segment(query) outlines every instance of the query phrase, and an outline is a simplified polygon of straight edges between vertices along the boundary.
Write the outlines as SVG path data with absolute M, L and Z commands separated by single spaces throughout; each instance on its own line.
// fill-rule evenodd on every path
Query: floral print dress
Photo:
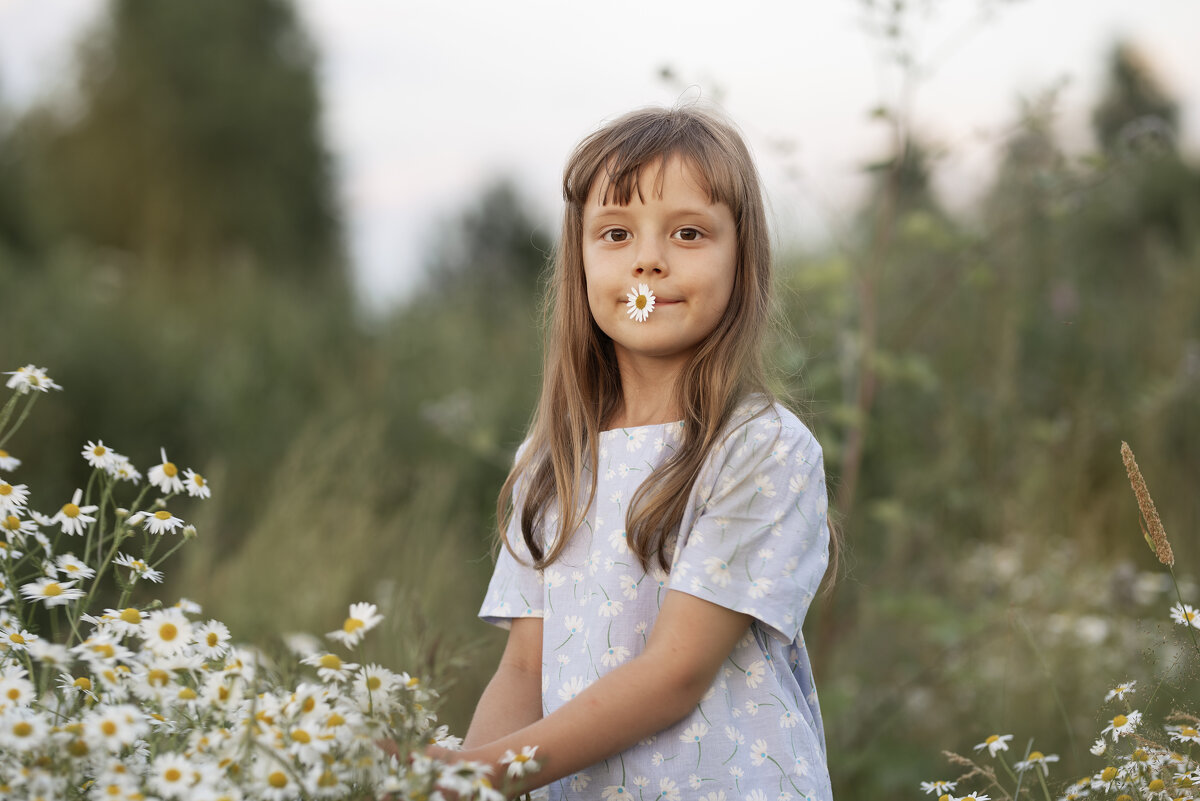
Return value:
M 601 432 L 596 499 L 559 558 L 543 571 L 533 570 L 517 524 L 507 534 L 521 561 L 502 549 L 479 616 L 505 628 L 517 617 L 543 617 L 542 684 L 543 713 L 548 715 L 583 691 L 591 682 L 642 653 L 666 593 L 681 591 L 755 618 L 695 709 L 679 722 L 594 766 L 550 785 L 550 798 L 655 801 L 773 801 L 777 799 L 831 799 L 821 717 L 801 625 L 828 562 L 827 500 L 821 448 L 807 428 L 785 407 L 760 403 L 739 407 L 723 440 L 707 460 L 693 487 L 667 573 L 654 562 L 644 571 L 626 543 L 626 507 L 644 479 L 670 456 L 681 440 L 682 423 L 660 424 Z

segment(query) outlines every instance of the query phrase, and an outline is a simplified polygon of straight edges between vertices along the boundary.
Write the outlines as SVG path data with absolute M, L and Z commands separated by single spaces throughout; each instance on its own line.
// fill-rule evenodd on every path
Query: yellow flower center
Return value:
M 219 643 L 219 637 L 217 633 L 210 631 L 206 636 L 205 640 L 208 647 L 212 648 L 217 646 Z
M 1122 794 L 1116 797 L 1116 801 L 1134 801 L 1131 795 L 1126 794 Z
M 101 445 L 93 447 L 92 452 L 96 457 L 103 457 L 108 451 L 108 449 Z
M 1118 772 L 1116 768 L 1108 765 L 1100 774 L 1101 780 L 1105 782 L 1112 782 L 1117 776 Z
M 317 783 L 319 787 L 332 787 L 337 785 L 337 777 L 330 771 L 326 770 L 320 776 Z
M 172 623 L 167 622 L 161 625 L 158 631 L 159 637 L 163 640 L 169 642 L 175 639 L 178 635 L 178 628 Z
M 193 472 L 192 479 L 193 483 L 200 487 L 204 487 L 206 482 L 203 477 L 199 474 Z
M 178 469 L 174 463 L 167 462 L 162 465 L 163 474 L 169 478 L 173 478 L 177 476 L 178 472 Z
M 1114 728 L 1119 728 L 1124 726 L 1127 724 L 1128 720 L 1126 716 L 1121 714 L 1119 714 L 1112 719 L 1112 724 Z
M 647 299 L 645 295 L 638 295 L 635 301 L 636 308 L 640 310 L 645 308 L 647 304 Z
M 1044 759 L 1044 755 L 1042 752 L 1034 750 L 1029 754 L 1028 761 L 1038 761 Z
M 1000 736 L 994 734 L 987 737 L 984 744 L 990 745 L 998 741 Z
M 15 515 L 8 515 L 3 522 L 3 527 L 10 531 L 15 531 L 19 529 L 21 524 L 20 520 Z
M 307 744 L 311 742 L 311 737 L 307 732 L 302 729 L 296 729 L 292 731 L 291 736 L 294 741 L 304 744 Z
M 167 520 L 171 518 L 171 513 L 165 510 L 160 510 L 153 515 L 160 520 Z
M 5 450 L 4 449 L 0 449 L 0 459 L 9 458 L 9 453 Z
M 419 684 L 419 679 L 416 677 L 410 677 L 406 684 L 409 689 L 415 689 Z
M 13 487 L 9 484 L 5 482 L 0 482 L 0 496 L 7 496 L 13 493 Z
M 309 713 L 315 708 L 316 700 L 314 697 L 310 696 L 305 699 L 305 700 L 301 707 L 302 711 L 305 713 Z
M 66 517 L 75 518 L 80 515 L 80 507 L 74 503 L 66 503 L 61 510 Z
M 1180 735 L 1186 737 L 1197 737 L 1200 733 L 1197 729 L 1189 726 L 1182 726 L 1180 730 Z
M 273 787 L 278 789 L 286 787 L 288 782 L 286 775 L 280 771 L 274 771 L 268 777 L 268 783 Z
M 179 692 L 177 697 L 181 700 L 193 700 L 198 697 L 196 692 L 192 688 L 186 687 Z
M 20 632 L 14 632 L 9 635 L 9 640 L 14 643 L 20 645 L 27 644 L 25 639 Z
M 522 753 L 515 756 L 513 762 L 523 763 L 528 762 L 531 758 L 530 756 L 524 753 Z
M 358 629 L 364 627 L 365 625 L 364 621 L 352 617 L 348 617 L 343 624 L 343 631 L 348 634 L 352 633 Z
M 74 739 L 68 746 L 68 752 L 75 757 L 85 757 L 89 752 L 88 744 L 82 739 Z
M 45 597 L 55 597 L 61 595 L 64 589 L 57 582 L 49 582 L 44 587 L 41 594 Z
M 376 676 L 369 676 L 366 682 L 367 688 L 372 691 L 380 689 L 382 685 L 382 682 L 380 678 Z
M 17 701 L 21 696 L 21 691 L 14 687 L 8 690 L 7 693 L 8 698 L 12 701 Z
M 103 658 L 112 658 L 115 654 L 115 649 L 111 644 L 105 643 L 95 645 L 91 646 L 92 650 L 97 653 Z
M 85 691 L 90 691 L 92 688 L 92 683 L 89 677 L 79 677 L 73 681 L 73 686 Z
M 168 782 L 179 782 L 182 778 L 182 772 L 177 769 L 172 767 L 165 771 L 163 775 Z
M 1165 788 L 1165 782 L 1161 779 L 1154 779 L 1148 784 L 1147 789 L 1152 792 L 1162 792 Z
M 148 682 L 153 686 L 166 686 L 169 682 L 169 675 L 166 670 L 158 669 L 154 669 L 148 672 Z
M 19 737 L 29 737 L 33 732 L 33 728 L 31 724 L 25 721 L 19 721 L 13 726 L 12 730 L 13 734 Z
M 1134 751 L 1132 755 L 1132 760 L 1139 762 L 1144 762 L 1148 761 L 1148 753 L 1143 749 L 1139 748 Z
M 334 712 L 327 718 L 325 723 L 326 727 L 333 728 L 345 724 L 345 719 L 338 713 Z
M 138 609 L 130 607 L 123 610 L 119 615 L 119 619 L 124 622 L 135 625 L 141 623 L 141 615 Z
M 112 736 L 116 734 L 118 729 L 116 723 L 110 720 L 106 720 L 101 723 L 100 729 L 103 734 L 107 736 Z
M 337 656 L 333 654 L 327 654 L 322 656 L 319 662 L 319 667 L 336 670 L 340 670 L 342 665 L 342 660 Z

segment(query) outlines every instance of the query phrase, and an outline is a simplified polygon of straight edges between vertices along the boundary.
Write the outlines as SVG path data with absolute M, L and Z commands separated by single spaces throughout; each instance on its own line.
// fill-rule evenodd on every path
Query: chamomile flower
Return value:
M 143 522 L 146 529 L 153 534 L 161 534 L 168 533 L 184 525 L 184 521 L 172 515 L 169 511 L 164 510 L 160 510 L 140 518 L 138 522 Z M 133 517 L 131 517 L 129 522 L 133 523 Z
M 1141 712 L 1134 710 L 1127 715 L 1123 714 L 1119 714 L 1114 717 L 1108 726 L 1102 730 L 1101 735 L 1103 735 L 1111 732 L 1113 741 L 1118 741 L 1121 736 L 1132 734 L 1141 721 Z
M 640 283 L 627 294 L 627 312 L 630 318 L 638 322 L 645 322 L 649 315 L 654 310 L 655 302 L 655 296 L 647 284 Z
M 1028 756 L 1025 760 L 1017 762 L 1014 768 L 1019 772 L 1023 772 L 1035 768 L 1040 768 L 1044 775 L 1048 775 L 1049 770 L 1048 763 L 1060 761 L 1058 755 L 1045 755 L 1041 751 L 1030 751 Z
M 1177 603 L 1170 610 L 1172 620 L 1179 624 L 1200 629 L 1200 611 L 1189 604 L 1183 604 Z
M 48 376 L 45 369 L 30 364 L 5 374 L 12 376 L 5 385 L 11 389 L 15 389 L 17 394 L 26 394 L 32 390 L 47 392 L 51 389 L 61 390 L 63 388 Z
M 133 483 L 137 483 L 142 477 L 141 473 L 136 469 L 129 459 L 123 456 L 119 456 L 109 470 L 109 474 L 115 479 L 127 481 Z
M 66 581 L 60 582 L 52 578 L 47 577 L 20 586 L 20 594 L 30 600 L 43 602 L 45 606 L 50 607 L 64 605 L 73 600 L 84 597 L 83 591 L 74 587 L 76 581 Z
M 1194 744 L 1200 744 L 1200 733 L 1196 726 L 1186 724 L 1177 726 L 1169 725 L 1165 727 L 1170 736 L 1171 741 L 1178 742 L 1186 742 Z
M 23 651 L 27 650 L 30 645 L 38 640 L 38 636 L 17 625 L 11 627 L 5 626 L 0 626 L 0 654 L 6 650 Z
M 49 736 L 50 732 L 46 717 L 26 707 L 8 709 L 0 714 L 0 751 L 15 755 L 32 752 L 41 746 Z
M 165 448 L 160 448 L 160 454 L 162 459 L 161 463 L 150 468 L 147 475 L 149 482 L 166 494 L 176 494 L 184 491 L 184 485 L 178 468 L 173 462 L 169 461 L 165 452 Z
M 71 501 L 63 505 L 59 512 L 50 519 L 50 524 L 59 524 L 63 533 L 70 535 L 79 535 L 83 533 L 87 525 L 95 522 L 95 518 L 90 515 L 99 508 L 95 505 L 80 506 L 82 499 L 82 490 L 77 488 L 74 493 Z
M 955 789 L 957 782 L 940 780 L 929 782 L 920 782 L 920 789 L 927 794 L 935 794 L 939 796 L 949 793 Z
M 336 655 L 331 653 L 324 654 L 314 654 L 302 660 L 301 663 L 317 668 L 318 674 L 323 681 L 332 682 L 342 682 L 349 678 L 352 671 L 358 668 L 358 664 L 346 662 Z
M 230 632 L 226 625 L 220 621 L 212 619 L 196 629 L 193 635 L 197 651 L 206 659 L 210 660 L 222 657 L 227 653 L 230 639 Z
M 117 753 L 135 742 L 149 731 L 149 726 L 143 713 L 136 707 L 128 704 L 100 705 L 83 719 L 83 735 L 85 740 L 91 747 L 105 750 L 110 753 Z
M 1008 741 L 1012 740 L 1013 735 L 1009 734 L 1004 735 L 992 734 L 981 743 L 974 746 L 974 750 L 981 750 L 985 748 L 989 751 L 990 756 L 995 757 L 998 752 L 1008 750 Z
M 191 642 L 193 627 L 181 611 L 173 609 L 150 611 L 141 624 L 141 633 L 146 647 L 157 655 L 166 656 L 179 653 Z
M 1107 693 L 1104 700 L 1108 702 L 1114 699 L 1123 700 L 1127 694 L 1131 693 L 1136 685 L 1136 680 L 1123 683 L 1117 685 Z
M 195 773 L 188 759 L 181 754 L 167 753 L 158 756 L 150 767 L 148 782 L 151 788 L 165 798 L 179 799 L 186 796 L 194 782 Z
M 0 512 L 7 514 L 14 514 L 21 511 L 25 507 L 28 497 L 27 485 L 22 484 L 14 485 L 0 479 Z
M 89 440 L 82 450 L 81 454 L 88 464 L 95 468 L 110 471 L 121 456 L 106 446 L 101 439 L 94 442 Z
M 130 568 L 129 578 L 131 582 L 141 579 L 161 583 L 163 576 L 161 572 L 150 567 L 145 561 L 126 554 L 121 553 L 112 561 L 115 566 Z
M 55 567 L 58 573 L 69 578 L 79 580 L 92 578 L 95 574 L 95 570 L 79 559 L 71 553 L 67 553 L 59 556 L 55 561 Z
M 505 751 L 500 760 L 500 764 L 508 766 L 506 773 L 510 778 L 519 778 L 539 769 L 540 764 L 534 759 L 538 746 L 524 746 L 519 754 L 509 750 Z
M 184 485 L 189 496 L 193 497 L 208 498 L 211 496 L 211 491 L 205 478 L 201 475 L 190 468 L 185 470 Z
M 36 691 L 34 685 L 27 679 L 25 669 L 21 667 L 7 667 L 0 674 L 0 711 L 17 707 L 27 707 L 36 699 Z
M 341 630 L 328 633 L 326 636 L 339 642 L 348 648 L 356 646 L 362 639 L 364 634 L 383 620 L 383 616 L 378 614 L 376 605 L 368 603 L 355 603 L 350 606 L 349 614 L 344 622 Z
M 11 456 L 5 449 L 0 449 L 0 470 L 9 471 L 15 470 L 21 465 L 21 460 Z

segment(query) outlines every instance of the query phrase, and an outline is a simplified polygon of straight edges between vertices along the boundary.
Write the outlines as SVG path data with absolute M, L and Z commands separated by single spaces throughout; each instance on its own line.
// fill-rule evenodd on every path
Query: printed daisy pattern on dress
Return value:
M 647 284 L 641 283 L 631 289 L 627 296 L 627 312 L 632 320 L 639 322 L 645 322 L 655 306 L 655 296 Z
M 690 493 L 676 546 L 667 549 L 669 571 L 654 562 L 646 572 L 630 551 L 626 524 L 629 505 L 648 475 L 676 452 L 684 435 L 679 422 L 602 431 L 599 439 L 595 501 L 557 561 L 541 573 L 528 566 L 529 554 L 518 528 L 507 534 L 516 557 L 503 548 L 481 612 L 487 621 L 506 626 L 513 617 L 543 617 L 542 697 L 545 715 L 569 702 L 593 682 L 643 653 L 654 621 L 670 591 L 686 593 L 756 618 L 693 711 L 675 724 L 588 771 L 589 791 L 606 799 L 741 799 L 830 801 L 830 794 L 819 706 L 799 628 L 826 565 L 826 491 L 819 444 L 796 417 L 780 407 L 752 399 L 735 411 L 725 435 L 714 449 Z M 577 776 L 551 784 L 550 799 L 580 799 Z

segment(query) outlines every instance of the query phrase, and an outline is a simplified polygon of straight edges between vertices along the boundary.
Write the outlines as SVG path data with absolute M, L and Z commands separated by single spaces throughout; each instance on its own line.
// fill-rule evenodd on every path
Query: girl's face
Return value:
M 737 231 L 731 210 L 724 203 L 712 203 L 701 179 L 688 162 L 676 156 L 644 167 L 638 177 L 642 198 L 635 192 L 628 205 L 603 204 L 604 181 L 594 179 L 582 217 L 582 255 L 590 310 L 600 329 L 612 340 L 619 362 L 641 357 L 684 361 L 715 328 L 728 307 L 734 282 L 737 257 Z M 640 282 L 648 285 L 656 297 L 654 309 L 644 323 L 630 319 L 626 309 L 628 292 Z

